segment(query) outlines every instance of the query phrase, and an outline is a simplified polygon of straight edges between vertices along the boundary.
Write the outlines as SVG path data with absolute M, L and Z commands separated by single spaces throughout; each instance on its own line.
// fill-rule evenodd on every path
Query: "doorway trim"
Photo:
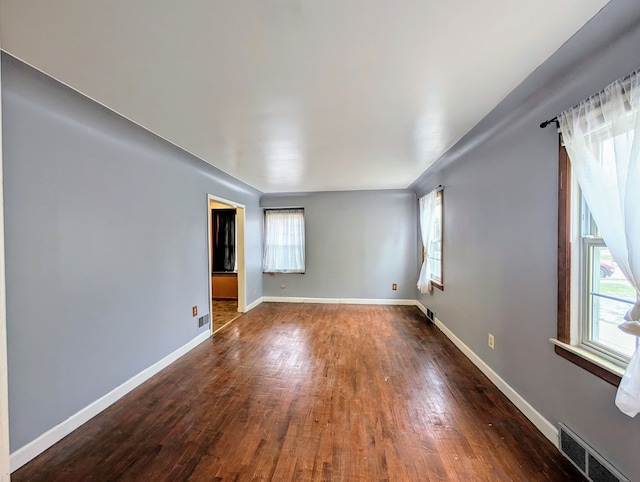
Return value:
M 207 269 L 210 324 L 211 333 L 213 334 L 213 315 L 211 270 L 212 266 L 212 254 L 211 211 L 210 205 L 211 201 L 215 201 L 236 209 L 237 251 L 237 257 L 238 271 L 237 275 L 238 291 L 238 313 L 246 313 L 246 279 L 245 256 L 245 205 L 214 195 L 208 193 L 207 198 L 207 227 L 208 249 L 208 269 Z
M 2 149 L 2 107 L 0 103 L 0 481 L 10 481 L 10 447 L 9 438 L 8 387 L 7 337 L 6 314 L 6 289 L 4 225 L 3 192 Z

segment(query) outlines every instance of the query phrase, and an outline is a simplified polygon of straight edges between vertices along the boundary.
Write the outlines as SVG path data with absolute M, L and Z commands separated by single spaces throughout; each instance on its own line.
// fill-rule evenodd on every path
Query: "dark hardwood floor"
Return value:
M 214 332 L 222 328 L 241 315 L 238 312 L 238 300 L 212 300 L 212 320 Z
M 13 474 L 12 481 L 96 481 L 105 480 L 158 481 L 228 481 L 271 480 L 296 481 L 562 481 L 583 480 L 579 474 L 510 402 L 414 307 L 292 304 L 263 304 L 240 318 Z

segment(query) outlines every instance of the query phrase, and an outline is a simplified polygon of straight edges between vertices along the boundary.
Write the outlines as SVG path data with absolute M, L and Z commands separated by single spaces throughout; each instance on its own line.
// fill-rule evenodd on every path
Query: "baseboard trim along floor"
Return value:
M 105 395 L 98 399 L 41 435 L 37 438 L 17 450 L 10 455 L 10 468 L 11 472 L 15 471 L 43 452 L 95 416 L 172 363 L 209 338 L 212 334 L 207 330 L 165 357 L 131 378 Z
M 558 429 L 544 417 L 523 397 L 503 379 L 487 364 L 476 354 L 437 318 L 434 324 L 456 345 L 469 360 L 481 370 L 502 393 L 529 419 L 544 436 L 558 448 Z M 426 315 L 427 309 L 417 300 L 415 305 Z
M 14 452 L 10 455 L 10 467 L 12 472 L 18 469 L 89 420 L 185 354 L 209 338 L 212 334 L 208 331 L 203 333 L 100 398 Z M 491 381 L 537 428 L 537 429 L 558 448 L 558 430 L 533 407 L 517 392 L 436 317 L 435 325 L 461 350 L 463 354 L 487 376 Z M 399 299 L 322 298 L 263 296 L 247 306 L 247 312 L 264 302 L 291 303 L 318 303 L 415 306 L 426 314 L 426 308 L 418 300 Z
M 416 306 L 416 300 L 406 299 L 373 299 L 351 298 L 321 298 L 299 297 L 288 297 L 266 296 L 262 298 L 262 302 L 293 303 L 316 303 L 339 304 L 351 304 L 374 305 L 386 305 L 409 306 Z

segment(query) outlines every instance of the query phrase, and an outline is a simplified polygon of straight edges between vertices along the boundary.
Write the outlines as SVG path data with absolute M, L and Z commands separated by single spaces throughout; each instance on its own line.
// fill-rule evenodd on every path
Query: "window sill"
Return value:
M 608 360 L 582 348 L 564 343 L 551 337 L 550 341 L 555 347 L 555 353 L 613 385 L 618 386 L 625 370 L 621 367 L 613 363 Z

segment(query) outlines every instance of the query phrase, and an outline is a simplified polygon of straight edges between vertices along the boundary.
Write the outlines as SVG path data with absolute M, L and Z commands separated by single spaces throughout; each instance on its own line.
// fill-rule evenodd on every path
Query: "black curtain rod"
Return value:
M 557 128 L 559 128 L 559 121 L 557 117 L 557 116 L 550 119 L 540 124 L 540 128 L 546 128 L 549 124 L 554 123 L 555 123 Z
M 631 83 L 632 79 L 639 75 L 640 75 L 640 68 L 639 68 L 619 79 L 617 82 L 623 83 L 625 86 Z M 559 121 L 557 116 L 540 124 L 540 128 L 546 128 L 549 124 L 554 123 L 556 124 L 557 128 L 559 128 Z M 588 98 L 592 98 L 604 92 L 606 88 L 593 95 Z

